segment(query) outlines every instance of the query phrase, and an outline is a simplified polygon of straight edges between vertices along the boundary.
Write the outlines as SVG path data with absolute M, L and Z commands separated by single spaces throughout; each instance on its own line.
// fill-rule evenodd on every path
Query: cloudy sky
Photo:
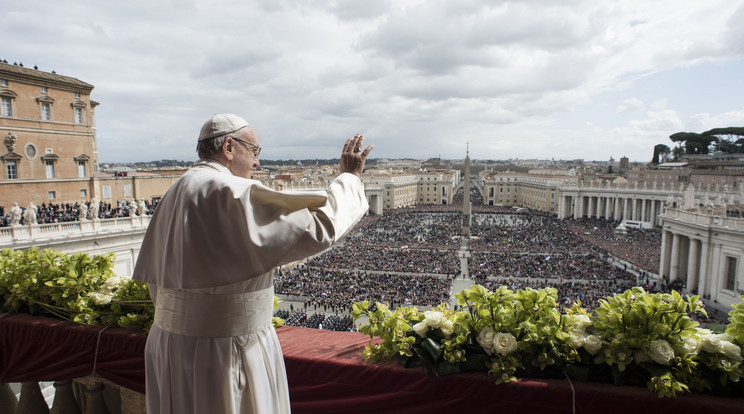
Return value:
M 197 130 L 213 113 L 236 112 L 256 128 L 265 159 L 336 158 L 345 139 L 361 131 L 375 147 L 371 157 L 463 158 L 468 142 L 472 159 L 542 158 L 604 160 L 626 156 L 633 161 L 649 161 L 656 143 L 672 144 L 668 136 L 680 131 L 701 132 L 715 127 L 744 126 L 744 0 L 536 0 L 510 1 L 462 0 L 335 0 L 164 0 L 105 2 L 74 0 L 0 0 L 0 58 L 73 77 L 94 85 L 100 158 L 103 163 L 168 159 L 194 160 Z

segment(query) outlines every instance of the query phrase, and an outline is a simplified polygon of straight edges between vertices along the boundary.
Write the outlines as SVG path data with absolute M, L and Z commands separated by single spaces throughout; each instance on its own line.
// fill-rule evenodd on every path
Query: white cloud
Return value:
M 689 131 L 701 133 L 711 129 L 718 128 L 744 125 L 744 109 L 732 111 L 719 114 L 701 113 L 693 115 L 688 123 L 687 123 Z
M 644 110 L 645 106 L 644 102 L 639 99 L 635 98 L 631 98 L 624 101 L 618 108 L 616 112 L 618 113 L 622 113 L 640 111 Z
M 322 4 L 307 0 L 141 1 L 93 4 L 71 0 L 14 2 L 1 0 L 4 12 L 0 17 L 0 35 L 7 39 L 0 57 L 77 78 L 95 85 L 92 98 L 102 104 L 97 109 L 100 154 L 103 161 L 129 161 L 166 158 L 194 159 L 193 141 L 202 122 L 212 113 L 228 111 L 244 115 L 256 128 L 267 158 L 336 157 L 343 139 L 361 130 L 376 145 L 373 157 L 462 157 L 466 140 L 479 158 L 550 157 L 605 159 L 625 155 L 646 159 L 652 146 L 675 132 L 743 124 L 741 100 L 717 111 L 683 111 L 684 102 L 634 89 L 637 80 L 652 74 L 674 73 L 677 68 L 744 60 L 743 32 L 744 0 L 667 0 L 494 2 L 482 0 L 374 1 L 333 0 Z M 744 95 L 739 77 L 732 77 L 727 92 Z M 607 101 L 608 91 L 624 94 L 619 100 Z

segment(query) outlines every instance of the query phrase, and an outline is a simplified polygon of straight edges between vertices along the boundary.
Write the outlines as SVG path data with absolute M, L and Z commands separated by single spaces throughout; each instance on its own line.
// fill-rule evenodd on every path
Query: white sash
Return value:
M 272 286 L 263 290 L 236 294 L 219 294 L 212 295 L 170 289 L 158 288 L 154 321 L 162 330 L 181 335 L 200 337 L 231 337 L 256 333 L 271 326 L 274 300 L 274 290 Z

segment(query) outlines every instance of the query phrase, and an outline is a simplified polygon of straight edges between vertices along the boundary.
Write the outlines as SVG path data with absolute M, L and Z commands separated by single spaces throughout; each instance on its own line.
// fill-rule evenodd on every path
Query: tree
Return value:
M 744 153 L 744 127 L 729 127 L 725 128 L 715 128 L 704 132 L 700 135 L 711 137 L 716 141 L 716 149 L 724 153 Z
M 665 160 L 671 152 L 671 149 L 666 145 L 662 144 L 658 144 L 654 146 L 653 158 L 651 162 L 654 164 L 659 164 Z
M 716 137 L 711 135 L 706 135 L 689 132 L 680 132 L 673 134 L 669 137 L 673 142 L 678 143 L 678 147 L 682 148 L 682 143 L 684 143 L 684 154 L 708 154 L 711 142 L 717 141 Z

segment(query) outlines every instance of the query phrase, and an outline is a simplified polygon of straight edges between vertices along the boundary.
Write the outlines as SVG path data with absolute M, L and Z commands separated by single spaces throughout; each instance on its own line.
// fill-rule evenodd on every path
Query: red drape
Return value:
M 406 369 L 391 361 L 374 364 L 363 364 L 360 355 L 369 338 L 359 333 L 345 333 L 284 326 L 277 331 L 283 349 L 288 375 L 293 413 L 446 413 L 488 413 L 506 410 L 523 413 L 695 413 L 707 412 L 744 413 L 744 399 L 722 398 L 699 394 L 661 399 L 643 388 L 560 380 L 522 379 L 515 383 L 495 386 L 493 379 L 482 373 L 471 373 L 429 378 L 421 368 Z M 145 390 L 143 353 L 146 339 L 144 334 L 119 328 L 100 329 L 52 319 L 16 314 L 0 318 L 0 382 L 44 381 L 70 379 L 90 375 L 94 368 L 97 374 L 119 385 L 141 392 Z

